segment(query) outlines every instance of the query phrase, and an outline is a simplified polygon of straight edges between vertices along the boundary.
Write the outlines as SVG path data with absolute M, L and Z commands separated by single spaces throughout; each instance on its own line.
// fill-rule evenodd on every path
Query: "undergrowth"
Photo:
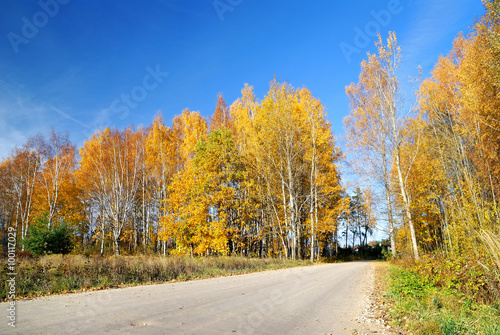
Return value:
M 419 267 L 405 268 L 400 265 L 392 264 L 389 269 L 389 282 L 387 296 L 393 301 L 390 313 L 394 323 L 398 326 L 408 330 L 413 334 L 485 334 L 489 335 L 500 334 L 500 302 L 495 302 L 488 304 L 478 302 L 471 296 L 458 291 L 453 285 L 437 285 L 436 278 L 432 279 L 424 273 L 418 271 Z

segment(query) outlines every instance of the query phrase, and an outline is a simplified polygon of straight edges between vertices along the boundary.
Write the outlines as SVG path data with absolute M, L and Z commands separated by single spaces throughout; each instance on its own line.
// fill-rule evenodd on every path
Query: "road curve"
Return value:
M 0 325 L 0 334 L 219 334 L 350 334 L 358 325 L 354 319 L 360 314 L 367 287 L 374 278 L 370 275 L 370 262 L 343 263 L 319 265 L 184 282 L 133 287 L 45 297 L 32 300 L 18 301 L 16 305 L 16 328 L 8 326 L 5 316 Z M 9 305 L 5 302 L 0 304 L 0 308 L 6 317 Z

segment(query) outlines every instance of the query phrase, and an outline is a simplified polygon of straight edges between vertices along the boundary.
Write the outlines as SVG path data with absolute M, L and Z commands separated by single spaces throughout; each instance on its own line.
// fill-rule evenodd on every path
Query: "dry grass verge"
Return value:
M 267 258 L 263 259 L 239 257 L 209 257 L 205 258 L 142 256 L 98 257 L 88 257 L 76 255 L 51 255 L 38 258 L 19 258 L 16 265 L 16 298 L 22 298 L 86 290 L 93 290 L 132 285 L 179 281 L 230 275 L 306 265 L 311 263 L 307 261 L 296 261 Z M 0 300 L 6 300 L 6 296 L 8 287 L 5 281 L 0 290 Z M 2 268 L 1 278 L 6 278 L 9 272 L 6 259 Z

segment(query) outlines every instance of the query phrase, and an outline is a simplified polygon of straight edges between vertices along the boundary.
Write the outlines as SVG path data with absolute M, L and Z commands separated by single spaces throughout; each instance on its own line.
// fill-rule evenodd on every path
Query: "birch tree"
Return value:
M 50 229 L 60 201 L 60 193 L 63 184 L 69 177 L 73 173 L 76 166 L 75 147 L 70 141 L 67 134 L 63 135 L 56 133 L 53 128 L 49 133 L 48 138 L 46 138 L 41 134 L 37 135 L 34 140 L 39 155 L 41 159 L 41 171 L 39 180 L 43 192 L 46 205 L 48 228 Z
M 95 134 L 88 140 L 80 150 L 81 161 L 80 165 L 81 169 L 85 174 L 89 184 L 97 193 L 96 200 L 100 202 L 100 208 L 110 221 L 116 255 L 120 255 L 120 242 L 123 226 L 130 218 L 131 211 L 139 186 L 139 162 L 143 159 L 140 147 L 142 143 L 136 132 L 129 128 L 122 132 L 108 128 Z
M 351 113 L 346 119 L 348 137 L 351 143 L 351 147 L 361 148 L 364 155 L 369 157 L 374 154 L 376 160 L 371 163 L 373 168 L 378 163 L 382 169 L 381 174 L 386 195 L 391 241 L 391 249 L 395 252 L 395 245 L 393 215 L 390 200 L 390 192 L 389 167 L 391 163 L 396 169 L 400 195 L 404 206 L 405 217 L 410 230 L 414 259 L 420 259 L 411 210 L 411 200 L 407 191 L 406 179 L 409 171 L 404 171 L 401 162 L 401 149 L 404 138 L 402 134 L 403 127 L 411 110 L 404 102 L 404 98 L 396 72 L 399 67 L 401 56 L 395 33 L 390 32 L 385 46 L 380 35 L 376 44 L 378 55 L 368 53 L 368 61 L 363 61 L 359 84 L 348 86 L 347 92 L 351 99 Z M 406 168 L 411 170 L 411 165 Z M 375 167 L 375 171 L 380 169 Z

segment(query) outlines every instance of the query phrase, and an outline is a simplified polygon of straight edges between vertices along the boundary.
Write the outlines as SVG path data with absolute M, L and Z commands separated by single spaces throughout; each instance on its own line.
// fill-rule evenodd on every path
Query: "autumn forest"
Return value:
M 331 242 L 344 201 L 337 165 L 340 155 L 321 103 L 306 89 L 294 89 L 290 85 L 273 82 L 266 98 L 259 103 L 250 86 L 245 87 L 240 98 L 229 109 L 220 94 L 213 116 L 207 121 L 199 113 L 186 110 L 168 126 L 159 114 L 149 127 L 136 129 L 132 126 L 123 130 L 105 128 L 89 138 L 79 150 L 63 135 L 53 132 L 47 137 L 36 135 L 2 164 L 3 207 L 2 214 L 9 226 L 16 226 L 21 240 L 27 236 L 29 226 L 39 217 L 45 216 L 48 226 L 66 222 L 71 226 L 80 252 L 90 248 L 102 254 L 106 246 L 113 244 L 113 253 L 152 252 L 199 255 L 232 254 L 301 258 L 312 251 L 312 257 Z
M 367 245 L 369 235 L 376 226 L 386 227 L 392 257 L 454 259 L 487 272 L 483 288 L 500 295 L 500 224 L 500 23 L 498 1 L 486 2 L 487 12 L 474 25 L 470 35 L 458 35 L 450 52 L 438 60 L 429 79 L 416 72 L 411 84 L 397 75 L 403 61 L 395 32 L 383 38 L 379 35 L 376 54 L 369 53 L 362 63 L 358 82 L 346 86 L 350 112 L 344 119 L 345 137 L 333 134 L 324 105 L 308 90 L 272 80 L 266 96 L 256 98 L 253 87 L 245 85 L 239 98 L 229 105 L 219 93 L 212 117 L 204 118 L 199 112 L 184 110 L 169 125 L 159 112 L 149 126 L 130 126 L 125 129 L 107 128 L 97 131 L 78 148 L 69 139 L 69 135 L 54 131 L 33 136 L 0 164 L 0 222 L 3 233 L 14 227 L 20 249 L 34 227 L 43 225 L 49 230 L 64 224 L 68 227 L 74 244 L 73 253 L 100 254 L 233 255 L 314 260 L 334 253 L 340 243 L 361 246 Z M 343 168 L 356 177 L 357 186 L 342 180 Z

